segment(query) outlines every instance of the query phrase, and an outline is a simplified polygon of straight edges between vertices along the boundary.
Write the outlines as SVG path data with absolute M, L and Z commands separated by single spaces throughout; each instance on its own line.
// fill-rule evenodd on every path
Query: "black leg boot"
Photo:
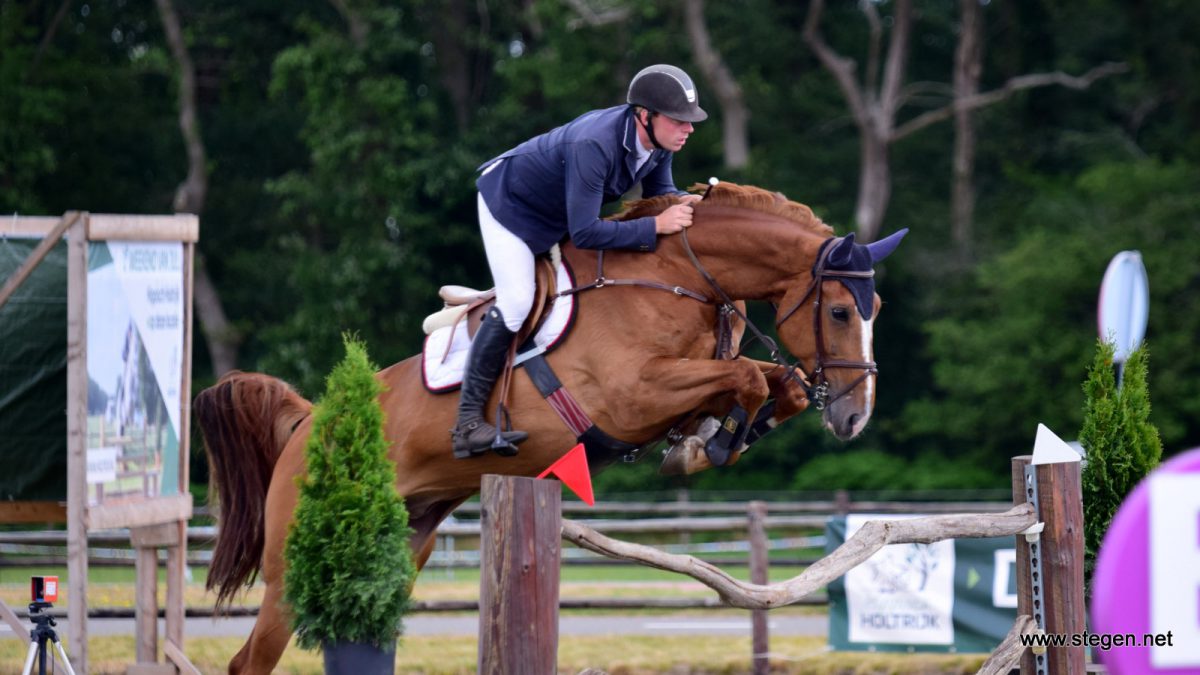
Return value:
M 497 432 L 497 428 L 485 420 L 484 411 L 497 379 L 503 370 L 507 352 L 516 335 L 505 326 L 500 311 L 493 306 L 484 317 L 476 334 L 467 361 L 467 366 L 461 389 L 457 423 L 452 432 L 454 456 L 459 459 L 469 458 L 486 452 L 491 448 L 505 457 L 517 454 L 516 444 L 527 439 L 528 433 L 516 431 Z

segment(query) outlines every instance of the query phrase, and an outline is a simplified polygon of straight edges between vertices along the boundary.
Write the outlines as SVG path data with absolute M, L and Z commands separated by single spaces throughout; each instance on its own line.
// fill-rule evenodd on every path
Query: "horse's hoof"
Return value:
M 658 473 L 665 476 L 689 475 L 708 467 L 700 464 L 709 464 L 703 452 L 704 441 L 695 436 L 689 436 L 666 450 L 661 464 Z
M 659 471 L 659 475 L 689 475 L 713 467 L 704 452 L 705 445 L 710 438 L 716 434 L 720 427 L 720 422 L 716 418 L 706 417 L 697 428 L 695 435 L 691 435 L 666 450 Z

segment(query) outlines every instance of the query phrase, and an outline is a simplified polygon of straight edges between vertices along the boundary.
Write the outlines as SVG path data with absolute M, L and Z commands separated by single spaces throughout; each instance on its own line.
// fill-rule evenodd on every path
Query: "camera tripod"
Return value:
M 42 610 L 52 608 L 52 603 L 38 601 L 29 604 L 29 618 L 35 625 L 31 635 L 31 640 L 23 670 L 21 675 L 32 675 L 33 665 L 36 657 L 38 664 L 38 675 L 47 675 L 48 642 L 52 642 L 62 663 L 68 675 L 75 675 L 57 634 L 53 627 L 57 624 L 51 615 L 43 613 Z

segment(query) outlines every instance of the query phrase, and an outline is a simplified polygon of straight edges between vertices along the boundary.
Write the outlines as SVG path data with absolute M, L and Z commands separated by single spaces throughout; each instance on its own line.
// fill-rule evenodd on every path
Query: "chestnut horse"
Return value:
M 770 395 L 775 401 L 770 427 L 817 401 L 826 427 L 840 439 L 852 439 L 866 426 L 875 401 L 872 325 L 881 303 L 869 278 L 871 263 L 887 254 L 853 243 L 853 235 L 840 239 L 807 207 L 758 188 L 721 183 L 694 209 L 694 224 L 682 235 L 663 236 L 654 253 L 610 251 L 603 256 L 603 276 L 609 279 L 635 279 L 658 284 L 606 286 L 578 293 L 577 321 L 563 344 L 546 357 L 558 377 L 598 427 L 617 439 L 638 445 L 654 441 L 691 413 L 721 416 L 738 406 L 752 419 Z M 311 428 L 310 404 L 276 377 L 234 371 L 197 396 L 194 406 L 219 492 L 219 531 L 207 585 L 217 588 L 219 607 L 260 572 L 267 588 L 251 638 L 228 665 L 231 673 L 270 673 L 290 640 L 289 617 L 283 601 L 284 542 L 298 497 L 296 478 L 304 473 L 304 447 Z M 483 473 L 535 476 L 576 443 L 575 435 L 555 415 L 527 376 L 514 376 L 507 404 L 514 426 L 531 434 L 514 458 L 490 454 L 469 460 L 453 459 L 449 430 L 455 423 L 457 396 L 426 391 L 419 354 L 377 373 L 385 388 L 381 398 L 398 492 L 405 497 L 413 533 L 411 545 L 420 569 L 434 548 L 436 527 L 452 510 L 479 490 Z M 721 307 L 741 307 L 746 300 L 766 300 L 777 306 L 777 333 L 784 346 L 801 360 L 804 379 L 791 367 L 744 358 L 714 359 Z M 582 282 L 597 268 L 598 255 L 566 244 L 562 253 Z M 634 202 L 618 219 L 657 214 L 677 200 L 672 196 Z M 694 441 L 679 462 L 688 473 L 711 465 Z M 837 248 L 844 263 L 866 260 L 865 269 L 838 273 L 829 251 Z M 704 301 L 667 289 L 684 288 Z

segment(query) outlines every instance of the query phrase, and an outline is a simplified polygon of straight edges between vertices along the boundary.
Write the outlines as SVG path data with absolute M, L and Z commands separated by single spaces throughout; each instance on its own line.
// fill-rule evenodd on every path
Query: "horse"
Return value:
M 597 280 L 573 290 L 578 301 L 576 323 L 563 343 L 545 359 L 596 426 L 615 439 L 638 446 L 659 439 L 689 415 L 720 417 L 740 410 L 744 420 L 753 421 L 769 397 L 775 402 L 762 422 L 770 428 L 817 402 L 826 428 L 843 441 L 857 436 L 868 423 L 874 404 L 873 324 L 881 303 L 870 278 L 872 263 L 887 253 L 853 242 L 853 234 L 840 238 L 807 207 L 761 188 L 721 183 L 694 205 L 693 225 L 680 234 L 661 236 L 654 252 L 582 250 L 564 243 L 561 256 L 579 274 L 597 268 Z M 197 396 L 193 408 L 204 438 L 217 491 L 219 530 L 207 584 L 218 592 L 217 609 L 260 574 L 266 590 L 251 636 L 229 664 L 230 673 L 270 673 L 292 635 L 283 593 L 284 543 L 298 497 L 297 478 L 305 472 L 304 447 L 312 426 L 311 404 L 282 381 L 267 375 L 234 371 Z M 514 427 L 530 432 L 516 456 L 487 455 L 467 460 L 453 459 L 449 432 L 456 419 L 457 395 L 428 392 L 422 380 L 420 354 L 378 371 L 390 458 L 396 465 L 396 489 L 405 498 L 413 532 L 410 541 L 418 571 L 432 553 L 437 525 L 460 504 L 478 492 L 483 473 L 535 476 L 577 443 L 576 435 L 561 422 L 527 376 L 514 371 L 506 405 Z M 744 302 L 763 300 L 775 305 L 778 339 L 800 362 L 790 366 L 772 349 L 773 361 L 713 357 L 723 336 L 716 328 L 731 313 L 743 318 Z M 655 215 L 679 200 L 673 195 L 632 202 L 616 219 Z M 692 472 L 712 465 L 694 442 L 682 463 Z M 734 342 L 749 325 L 734 318 Z M 730 464 L 746 449 L 734 447 Z M 496 409 L 498 390 L 488 408 Z

